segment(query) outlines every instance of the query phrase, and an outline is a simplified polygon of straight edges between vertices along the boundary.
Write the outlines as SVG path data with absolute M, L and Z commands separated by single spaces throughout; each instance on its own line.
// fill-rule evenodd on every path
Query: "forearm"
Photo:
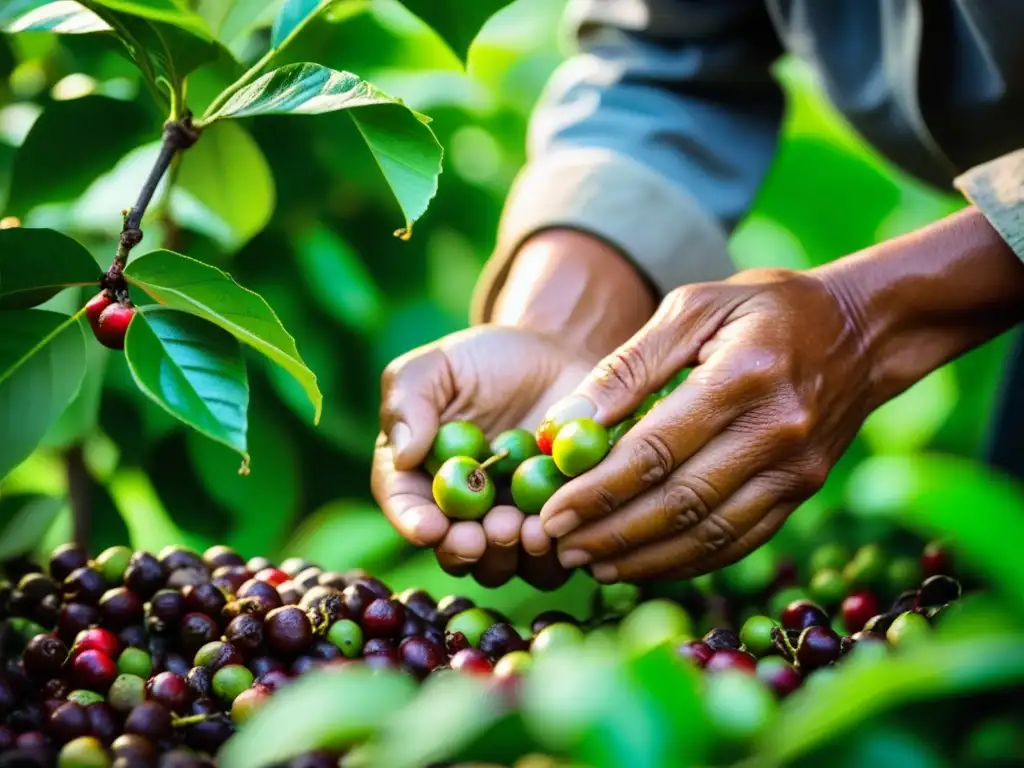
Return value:
M 528 239 L 516 253 L 506 280 L 496 298 L 490 323 L 527 328 L 550 335 L 571 346 L 583 349 L 597 357 L 603 357 L 633 335 L 651 317 L 656 305 L 654 293 L 640 274 L 618 251 L 595 237 L 569 229 L 554 229 L 541 232 Z
M 872 360 L 871 407 L 877 407 L 942 365 L 1003 332 L 1024 319 L 1024 265 L 978 209 L 972 206 L 925 228 L 814 270 L 821 275 L 850 312 L 864 341 L 864 353 Z

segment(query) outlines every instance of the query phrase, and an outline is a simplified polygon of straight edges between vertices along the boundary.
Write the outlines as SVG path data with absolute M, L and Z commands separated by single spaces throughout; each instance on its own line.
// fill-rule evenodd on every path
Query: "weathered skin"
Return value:
M 681 367 L 697 365 L 686 381 L 621 440 L 600 466 L 560 488 L 540 513 L 545 531 L 556 538 L 563 566 L 589 565 L 600 581 L 690 577 L 729 565 L 766 541 L 799 503 L 817 491 L 870 412 L 936 368 L 1011 327 L 1024 316 L 1024 266 L 977 209 L 968 208 L 928 227 L 810 271 L 752 270 L 723 282 L 686 286 L 667 296 L 652 319 L 631 340 L 603 360 L 574 394 L 593 404 L 597 420 L 614 424 Z

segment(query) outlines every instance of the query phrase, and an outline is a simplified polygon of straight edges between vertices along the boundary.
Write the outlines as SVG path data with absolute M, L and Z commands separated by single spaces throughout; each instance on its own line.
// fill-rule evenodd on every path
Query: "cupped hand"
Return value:
M 692 577 L 729 565 L 764 543 L 780 528 L 792 510 L 822 486 L 831 468 L 854 437 L 871 408 L 871 372 L 861 331 L 847 299 L 818 275 L 779 270 L 751 270 L 726 281 L 685 286 L 668 295 L 651 321 L 623 346 L 599 363 L 574 394 L 593 405 L 596 420 L 610 426 L 627 415 L 682 368 L 694 367 L 687 379 L 624 436 L 600 465 L 563 486 L 546 504 L 540 516 L 546 533 L 558 539 L 557 551 L 565 568 L 588 565 L 598 581 Z
M 418 546 L 435 548 L 439 564 L 448 572 L 460 576 L 469 573 L 486 586 L 498 586 L 517 574 L 538 588 L 552 589 L 565 582 L 569 574 L 559 565 L 556 554 L 536 515 L 526 516 L 513 506 L 497 505 L 479 521 L 450 521 L 433 501 L 430 476 L 421 468 L 441 424 L 456 420 L 473 420 L 491 439 L 503 430 L 520 427 L 533 431 L 548 408 L 575 388 L 592 368 L 596 360 L 582 357 L 541 334 L 509 327 L 483 325 L 471 328 L 414 350 L 390 363 L 382 375 L 381 432 L 374 455 L 371 485 L 374 497 L 391 523 L 408 540 Z

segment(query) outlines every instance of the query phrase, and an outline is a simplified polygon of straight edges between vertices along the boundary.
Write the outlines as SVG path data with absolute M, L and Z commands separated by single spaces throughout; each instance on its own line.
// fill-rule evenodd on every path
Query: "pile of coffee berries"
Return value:
M 493 676 L 498 682 L 522 673 L 530 661 L 529 648 L 581 634 L 573 619 L 563 614 L 540 615 L 529 631 L 514 628 L 504 615 L 478 607 L 466 597 L 450 596 L 437 601 L 423 591 L 411 590 L 398 594 L 365 571 L 327 572 L 308 562 L 291 558 L 277 566 L 262 558 L 245 559 L 226 547 L 216 545 L 202 554 L 171 546 L 156 554 L 114 546 L 94 558 L 70 543 L 54 550 L 45 568 L 21 561 L 4 567 L 9 579 L 0 584 L 0 765 L 76 768 L 197 768 L 216 765 L 215 756 L 226 740 L 279 689 L 309 671 L 328 666 L 360 664 L 403 671 L 419 681 L 438 671 Z M 310 753 L 281 768 L 317 768 L 338 765 L 339 754 Z
M 490 443 L 480 427 L 469 421 L 448 422 L 440 427 L 423 467 L 433 478 L 432 490 L 435 501 L 447 517 L 454 519 L 475 520 L 484 516 L 504 491 L 510 493 L 512 503 L 526 514 L 538 514 L 552 495 L 571 478 L 581 475 L 599 464 L 623 435 L 685 379 L 688 369 L 680 373 L 661 389 L 649 396 L 633 415 L 608 429 L 575 408 L 571 401 L 544 420 L 533 434 L 523 429 L 514 429 L 499 433 Z
M 135 309 L 129 300 L 117 301 L 108 290 L 104 289 L 87 302 L 85 309 L 87 319 L 97 340 L 109 349 L 123 350 L 125 339 L 129 325 L 135 314 Z

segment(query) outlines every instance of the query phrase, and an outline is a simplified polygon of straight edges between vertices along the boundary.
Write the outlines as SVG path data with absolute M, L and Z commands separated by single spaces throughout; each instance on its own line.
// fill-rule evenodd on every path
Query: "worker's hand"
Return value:
M 513 506 L 496 506 L 480 521 L 450 521 L 433 501 L 430 476 L 421 468 L 441 424 L 456 420 L 473 420 L 491 439 L 501 431 L 518 427 L 534 431 L 546 409 L 577 386 L 597 360 L 593 357 L 585 358 L 543 335 L 514 328 L 484 325 L 460 332 L 410 352 L 389 364 L 382 377 L 381 433 L 374 456 L 372 479 L 373 495 L 394 527 L 414 545 L 435 548 L 438 561 L 447 572 L 457 575 L 470 574 L 487 586 L 498 586 L 517 574 L 538 588 L 552 589 L 564 583 L 569 574 L 560 567 L 550 538 L 542 530 L 538 515 L 525 516 Z
M 850 443 L 869 412 L 870 367 L 859 326 L 843 300 L 816 274 L 754 269 L 723 282 L 688 285 L 669 294 L 651 320 L 634 337 L 602 361 L 573 394 L 592 404 L 596 420 L 608 426 L 620 421 L 682 368 L 695 367 L 686 380 L 628 432 L 598 466 L 561 487 L 540 513 L 545 531 L 558 539 L 558 554 L 565 568 L 589 565 L 598 581 L 693 577 L 731 564 L 762 544 L 778 530 L 792 510 L 821 487 L 834 463 Z

